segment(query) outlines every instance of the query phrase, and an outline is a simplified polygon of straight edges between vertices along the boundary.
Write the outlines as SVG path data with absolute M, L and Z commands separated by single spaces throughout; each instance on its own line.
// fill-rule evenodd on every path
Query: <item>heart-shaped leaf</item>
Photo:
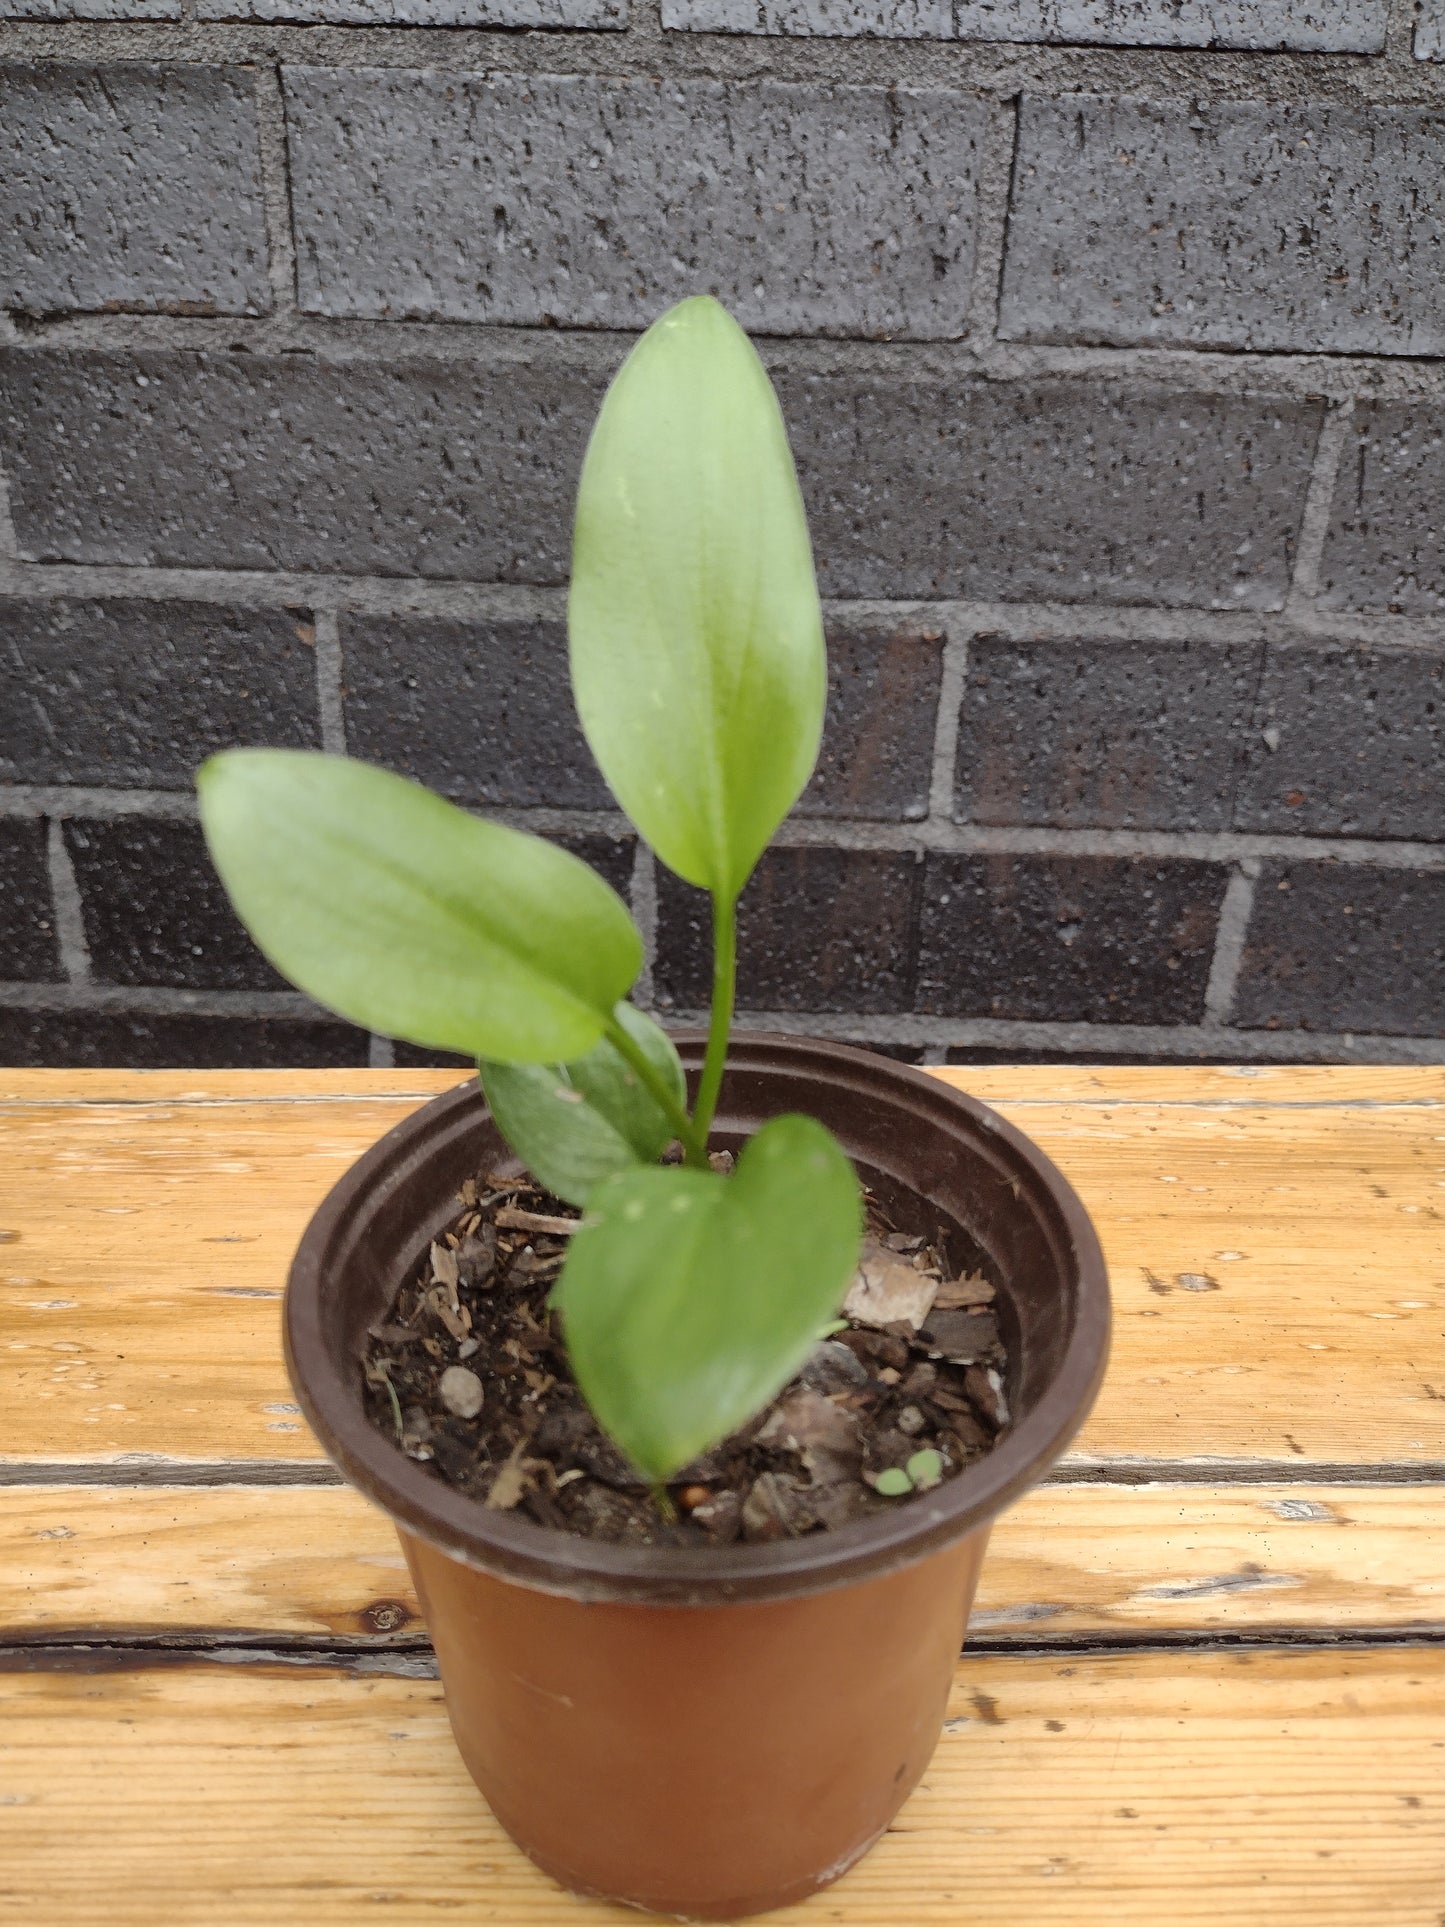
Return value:
M 666 865 L 726 903 L 734 901 L 772 835 L 806 784 L 818 755 L 826 691 L 825 647 L 808 531 L 784 423 L 766 371 L 746 335 L 714 299 L 699 296 L 680 303 L 647 329 L 609 388 L 587 452 L 578 497 L 569 610 L 570 661 L 576 706 L 596 761 L 629 816 Z
M 555 1295 L 575 1376 L 599 1422 L 640 1469 L 654 1481 L 665 1480 L 768 1403 L 801 1366 L 846 1291 L 858 1257 L 862 1203 L 854 1170 L 836 1140 L 811 1118 L 791 1114 L 766 1123 L 746 1145 L 731 1176 L 678 1168 L 638 1168 L 607 1179 L 592 1192 L 582 1228 L 574 1235 Z
M 475 818 L 415 783 L 354 760 L 305 752 L 240 749 L 210 758 L 197 777 L 202 822 L 212 859 L 243 922 L 272 964 L 300 988 L 354 1023 L 429 1046 L 513 1061 L 562 1061 L 591 1050 L 641 967 L 642 943 L 623 901 L 584 862 L 545 840 Z
M 560 1198 L 584 1207 L 593 1188 L 603 1179 L 638 1164 L 654 1165 L 674 1135 L 672 1123 L 613 1045 L 605 1038 L 584 1056 L 566 1064 L 510 1064 L 484 1059 L 479 1066 L 484 1094 L 502 1134 L 539 1181 Z M 682 1107 L 685 1103 L 685 1078 L 677 1053 L 666 1033 L 635 1006 L 621 1002 L 614 1014 Z

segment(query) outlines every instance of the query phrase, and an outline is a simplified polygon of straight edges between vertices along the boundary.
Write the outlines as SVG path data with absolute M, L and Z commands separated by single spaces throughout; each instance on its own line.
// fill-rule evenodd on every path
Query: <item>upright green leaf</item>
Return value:
M 799 1368 L 844 1296 L 857 1263 L 862 1203 L 854 1170 L 836 1141 L 816 1120 L 792 1115 L 770 1121 L 746 1144 L 732 1176 L 675 1168 L 639 1168 L 605 1180 L 592 1192 L 582 1229 L 574 1235 L 555 1296 L 574 1373 L 588 1403 L 607 1432 L 650 1479 L 663 1481 L 763 1407 Z
M 672 1123 L 613 1045 L 605 1038 L 584 1056 L 566 1064 L 509 1064 L 484 1059 L 479 1066 L 483 1090 L 499 1129 L 536 1178 L 558 1197 L 584 1207 L 593 1188 L 604 1178 L 638 1164 L 655 1164 L 674 1135 Z M 664 1031 L 634 1006 L 622 1002 L 614 1012 L 680 1106 L 685 1106 L 685 1079 L 677 1052 Z
M 590 1050 L 641 967 L 641 940 L 621 899 L 582 861 L 542 839 L 474 818 L 415 783 L 350 759 L 293 751 L 239 750 L 212 757 L 197 776 L 202 822 L 211 855 L 241 919 L 276 968 L 318 1001 L 360 1025 L 432 1047 L 514 1061 L 566 1060 Z
M 743 331 L 715 300 L 701 296 L 676 305 L 647 331 L 612 382 L 587 451 L 578 500 L 569 613 L 571 668 L 577 707 L 592 751 L 621 805 L 665 863 L 687 880 L 731 902 L 810 776 L 819 748 L 826 692 L 825 649 L 808 532 L 783 420 L 766 371 Z

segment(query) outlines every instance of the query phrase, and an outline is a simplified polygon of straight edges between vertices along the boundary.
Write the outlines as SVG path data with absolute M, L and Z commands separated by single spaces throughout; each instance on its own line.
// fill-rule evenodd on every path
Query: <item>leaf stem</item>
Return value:
M 614 1016 L 609 1019 L 605 1035 L 664 1113 L 683 1147 L 688 1164 L 707 1169 L 705 1134 L 700 1134 L 696 1126 L 634 1039 Z
M 694 1128 L 705 1151 L 718 1100 L 734 1008 L 736 980 L 736 899 L 726 901 L 715 895 L 713 903 L 714 980 L 706 1053 L 693 1119 Z

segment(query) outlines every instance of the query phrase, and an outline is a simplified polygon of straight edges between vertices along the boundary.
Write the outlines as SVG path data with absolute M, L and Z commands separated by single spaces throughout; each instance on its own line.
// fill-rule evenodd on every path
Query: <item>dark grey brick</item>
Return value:
M 1341 461 L 1322 569 L 1321 601 L 1328 607 L 1380 612 L 1434 615 L 1445 609 L 1445 409 L 1424 399 L 1358 403 L 1354 432 Z
M 849 851 L 818 847 L 773 848 L 764 857 L 739 904 L 738 987 L 739 1005 L 756 1009 L 874 1013 L 907 1011 L 911 1000 L 920 864 L 907 853 Z M 711 995 L 711 918 L 707 896 L 659 868 L 657 957 L 654 978 L 659 1004 L 691 1008 L 707 1005 Z
M 30 63 L 0 67 L 0 171 L 6 186 L 0 225 L 0 306 L 32 313 L 115 308 L 225 314 L 261 313 L 269 310 L 268 253 L 251 76 L 242 71 L 198 66 L 167 68 L 137 62 L 104 66 Z
M 1384 47 L 1388 0 L 1337 0 L 1327 7 L 1310 5 L 1307 0 L 958 0 L 951 6 L 944 0 L 663 0 L 662 17 L 665 28 L 720 32 L 948 39 L 1076 44 L 1379 53 Z
M 1406 651 L 1378 651 L 1341 645 L 1271 647 L 1260 691 L 1251 764 L 1241 783 L 1235 819 L 1237 829 L 1445 841 L 1445 660 Z
M 507 28 L 623 28 L 627 22 L 627 0 L 198 0 L 197 17 L 202 20 L 236 20 L 309 24 L 448 27 L 457 26 L 493 26 Z
M 568 575 L 575 480 L 604 383 L 544 359 L 482 369 L 454 361 L 322 362 L 308 355 L 0 350 L 0 455 L 11 479 L 11 512 L 23 553 L 30 557 L 145 565 L 310 570 L 559 583 Z
M 94 976 L 101 983 L 206 989 L 282 989 L 289 988 L 251 943 L 232 910 L 207 855 L 198 824 L 131 817 L 108 821 L 75 819 L 65 824 L 65 839 L 80 891 L 84 929 Z
M 52 907 L 47 855 L 47 825 L 32 819 L 0 820 L 0 980 L 23 982 L 61 981 L 63 977 Z
M 1013 339 L 1429 356 L 1445 349 L 1445 282 L 1436 265 L 1445 237 L 1438 187 L 1445 170 L 1445 111 L 1436 108 L 1278 102 L 1112 100 L 1075 95 L 1022 101 L 1002 296 L 1000 332 Z
M 29 559 L 344 571 L 545 583 L 566 580 L 575 480 L 603 384 L 556 353 L 491 368 L 453 361 L 323 362 L 305 356 L 124 354 L 0 349 L 0 429 L 19 544 Z M 1273 608 L 1284 596 L 1321 411 L 1313 401 L 1177 393 L 1071 380 L 927 382 L 898 374 L 786 375 L 779 376 L 827 594 L 871 596 L 957 595 Z
M 583 860 L 630 905 L 631 878 L 635 860 L 636 840 L 632 835 L 614 836 L 601 832 L 577 832 L 548 838 Z
M 344 703 L 348 746 L 353 754 L 400 771 L 461 802 L 497 806 L 616 807 L 577 725 L 570 689 L 565 626 L 561 623 L 508 620 L 466 622 L 432 618 L 347 615 L 342 620 Z
M 787 375 L 779 377 L 825 591 L 836 595 L 1059 600 L 1254 609 L 1279 608 L 1286 592 L 1321 414 L 1315 401 L 1128 388 L 1098 379 L 1013 382 L 910 380 L 900 375 Z
M 187 788 L 199 763 L 211 752 L 235 744 L 319 747 L 313 628 L 307 611 L 251 611 L 191 602 L 0 597 L 0 781 Z
M 897 820 L 919 819 L 927 814 L 943 640 L 937 630 L 879 631 L 829 628 L 829 693 L 822 748 L 817 769 L 797 806 L 799 815 Z
M 335 1020 L 97 1011 L 50 1012 L 0 1008 L 0 1065 L 19 1066 L 141 1068 L 311 1068 L 363 1066 L 368 1062 L 368 1034 Z
M 665 305 L 702 290 L 719 294 L 744 326 L 767 334 L 896 335 L 942 340 L 964 334 L 973 261 L 976 176 L 986 110 L 974 96 L 950 91 L 535 74 L 467 74 L 331 67 L 285 70 L 301 306 L 324 315 L 644 328 Z
M 1242 1027 L 1431 1036 L 1445 1035 L 1445 873 L 1316 863 L 1267 864 L 1258 882 L 1232 1019 Z
M 1228 875 L 1224 867 L 1185 859 L 930 855 L 925 883 L 917 1009 L 933 1014 L 1021 1019 L 1131 1023 L 1192 1023 L 1202 1018 L 1218 915 Z
M 1260 668 L 1261 646 L 1083 641 L 1010 641 L 985 636 L 971 642 L 959 730 L 955 813 L 959 820 L 1001 825 L 1206 830 L 1228 830 Z

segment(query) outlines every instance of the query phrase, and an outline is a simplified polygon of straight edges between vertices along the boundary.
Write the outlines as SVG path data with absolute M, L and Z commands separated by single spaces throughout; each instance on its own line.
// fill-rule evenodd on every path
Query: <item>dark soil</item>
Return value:
M 960 1275 L 944 1257 L 944 1239 L 902 1234 L 870 1195 L 863 1259 L 843 1311 L 848 1325 L 820 1343 L 801 1371 L 767 1410 L 687 1468 L 669 1484 L 677 1519 L 665 1521 L 645 1482 L 600 1430 L 572 1380 L 559 1328 L 547 1305 L 578 1214 L 526 1178 L 483 1174 L 462 1187 L 457 1218 L 401 1291 L 388 1319 L 372 1328 L 365 1370 L 365 1405 L 374 1424 L 452 1487 L 494 1508 L 514 1508 L 541 1524 L 582 1536 L 636 1543 L 717 1543 L 772 1540 L 841 1526 L 900 1504 L 989 1452 L 1007 1427 L 1006 1360 L 995 1317 L 995 1284 L 981 1269 Z M 911 1462 L 911 1489 L 888 1495 Z

